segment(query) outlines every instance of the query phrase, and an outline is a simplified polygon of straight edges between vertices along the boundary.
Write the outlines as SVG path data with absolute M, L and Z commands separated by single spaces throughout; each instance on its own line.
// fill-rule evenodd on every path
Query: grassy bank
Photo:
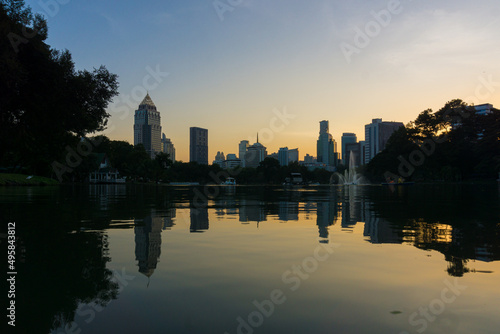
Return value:
M 14 174 L 0 173 L 0 186 L 27 186 L 50 185 L 56 185 L 60 183 L 55 180 L 49 178 L 38 176 L 34 176 L 19 174 Z

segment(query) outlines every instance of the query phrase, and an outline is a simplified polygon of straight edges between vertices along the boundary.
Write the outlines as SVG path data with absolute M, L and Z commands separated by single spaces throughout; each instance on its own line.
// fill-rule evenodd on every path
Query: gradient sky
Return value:
M 364 125 L 376 118 L 407 123 L 427 108 L 438 109 L 451 99 L 460 98 L 467 102 L 500 104 L 500 3 L 496 0 L 469 1 L 461 0 L 403 0 L 399 2 L 375 0 L 328 1 L 320 0 L 220 0 L 229 10 L 217 13 L 212 0 L 158 1 L 122 1 L 72 0 L 62 6 L 55 0 L 26 0 L 35 12 L 45 13 L 49 27 L 49 44 L 55 49 L 69 49 L 78 69 L 90 69 L 103 65 L 119 76 L 120 94 L 107 111 L 112 114 L 106 134 L 112 139 L 133 142 L 133 113 L 143 98 L 144 80 L 149 74 L 148 69 L 170 74 L 159 76 L 160 82 L 148 81 L 149 93 L 161 114 L 162 130 L 175 143 L 177 160 L 189 161 L 189 127 L 196 126 L 209 129 L 209 163 L 217 152 L 237 153 L 239 141 L 249 139 L 253 143 L 258 130 L 268 134 L 271 123 L 280 129 L 271 137 L 265 134 L 262 142 L 271 154 L 281 147 L 299 148 L 300 160 L 307 153 L 315 156 L 320 120 L 330 120 L 330 131 L 339 144 L 342 132 L 356 132 L 359 141 L 364 139 Z M 273 123 L 274 110 L 285 111 L 296 116 L 283 128 L 280 122 Z M 377 22 L 373 15 L 392 6 L 396 8 L 383 24 Z M 340 46 L 348 44 L 357 49 L 348 62 Z M 359 38 L 356 45 L 357 29 L 369 32 L 368 41 Z

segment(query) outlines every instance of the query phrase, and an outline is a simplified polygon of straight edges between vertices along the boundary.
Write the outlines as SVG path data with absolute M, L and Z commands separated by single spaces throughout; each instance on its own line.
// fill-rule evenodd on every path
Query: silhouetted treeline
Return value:
M 395 179 L 401 177 L 405 179 L 418 181 L 431 180 L 458 181 L 475 178 L 496 178 L 500 169 L 500 111 L 496 109 L 486 115 L 477 115 L 475 108 L 458 99 L 449 102 L 442 108 L 434 113 L 430 108 L 424 111 L 412 122 L 402 127 L 391 136 L 384 151 L 375 156 L 365 168 L 365 174 L 373 180 Z
M 300 172 L 306 182 L 316 182 L 328 184 L 332 173 L 322 169 L 311 171 L 295 162 L 286 167 L 280 166 L 278 160 L 270 157 L 261 162 L 259 168 L 238 168 L 231 170 L 224 170 L 218 165 L 205 165 L 194 162 L 171 161 L 167 153 L 160 153 L 152 160 L 142 145 L 133 145 L 124 141 L 115 141 L 103 136 L 99 136 L 88 139 L 94 149 L 93 153 L 103 153 L 107 155 L 113 168 L 117 169 L 122 177 L 126 177 L 128 181 L 145 182 L 160 182 L 164 183 L 175 182 L 197 182 L 201 184 L 217 184 L 223 182 L 228 177 L 234 177 L 238 184 L 282 184 L 292 172 Z M 65 181 L 85 182 L 91 172 L 98 168 L 98 162 L 95 154 L 91 154 L 83 158 L 79 166 L 75 168 L 73 172 L 65 175 Z
M 33 14 L 22 0 L 1 0 L 0 5 L 0 166 L 3 170 L 49 176 L 54 176 L 53 162 L 59 162 L 65 166 L 68 149 L 76 151 L 80 138 L 87 134 L 104 129 L 109 115 L 106 111 L 107 105 L 117 93 L 117 76 L 108 72 L 104 65 L 91 71 L 76 69 L 69 50 L 60 51 L 53 49 L 45 42 L 48 36 L 47 21 L 39 14 Z

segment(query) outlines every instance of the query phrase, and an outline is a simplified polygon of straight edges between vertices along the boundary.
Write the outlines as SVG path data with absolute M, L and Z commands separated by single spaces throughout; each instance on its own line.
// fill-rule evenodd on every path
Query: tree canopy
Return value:
M 401 176 L 407 180 L 439 180 L 456 181 L 472 178 L 496 178 L 500 169 L 500 110 L 494 109 L 489 114 L 483 115 L 477 114 L 474 106 L 468 105 L 461 100 L 455 99 L 445 104 L 443 108 L 435 112 L 430 109 L 425 110 L 419 114 L 415 120 L 393 133 L 384 150 L 372 159 L 366 168 L 366 172 L 370 178 L 380 180 L 387 177 Z
M 41 15 L 32 13 L 22 0 L 1 0 L 0 5 L 0 92 L 0 167 L 19 166 L 32 173 L 43 175 L 51 175 L 51 162 L 63 159 L 66 153 L 65 146 L 77 144 L 82 136 L 105 129 L 109 115 L 106 111 L 108 104 L 117 93 L 118 85 L 116 75 L 112 74 L 103 66 L 90 70 L 76 70 L 69 50 L 57 51 L 45 43 L 48 33 L 46 21 Z

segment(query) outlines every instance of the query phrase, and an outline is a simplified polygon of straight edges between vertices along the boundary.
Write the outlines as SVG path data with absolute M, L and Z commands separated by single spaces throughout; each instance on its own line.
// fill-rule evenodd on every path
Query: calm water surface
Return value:
M 17 330 L 22 333 L 402 333 L 499 333 L 500 323 L 500 201 L 498 184 L 480 185 L 419 185 L 393 188 L 378 186 L 320 187 L 293 189 L 259 187 L 209 188 L 127 185 L 107 186 L 103 185 L 0 189 L 0 215 L 4 228 L 9 220 L 15 222 L 18 241 L 16 296 Z

